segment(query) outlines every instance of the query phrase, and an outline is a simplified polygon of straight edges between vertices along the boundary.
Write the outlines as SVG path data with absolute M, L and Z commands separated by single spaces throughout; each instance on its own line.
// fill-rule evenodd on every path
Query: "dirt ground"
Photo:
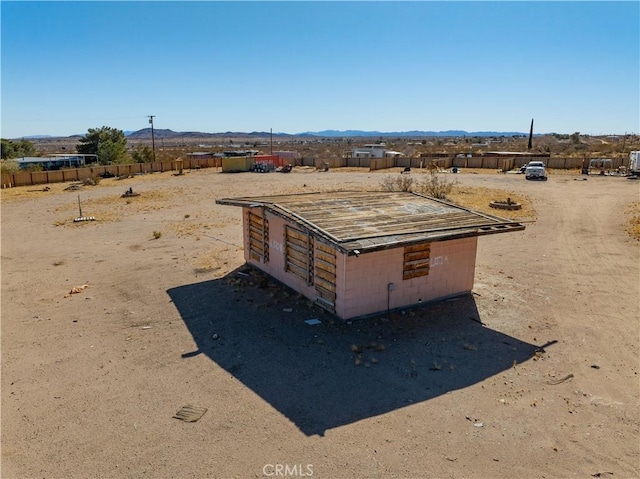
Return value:
M 191 171 L 181 177 L 167 173 L 108 180 L 72 192 L 68 184 L 2 190 L 1 405 L 2 478 L 206 478 L 289 477 L 346 478 L 640 478 L 639 363 L 640 247 L 625 234 L 625 207 L 638 200 L 639 184 L 623 178 L 552 174 L 547 182 L 527 182 L 521 175 L 485 173 L 455 175 L 461 187 L 500 188 L 529 199 L 537 219 L 521 232 L 480 237 L 473 295 L 344 324 L 243 264 L 241 208 L 216 205 L 215 198 L 307 191 L 378 189 L 383 173 L 359 170 L 321 172 L 300 168 L 289 174 L 225 174 L 212 170 Z M 188 423 L 172 417 L 186 404 L 208 408 L 200 420 Z M 83 215 L 97 220 L 73 223 L 79 215 L 78 194 Z M 141 196 L 120 198 L 128 187 Z M 315 318 L 322 324 L 308 325 L 303 321 Z

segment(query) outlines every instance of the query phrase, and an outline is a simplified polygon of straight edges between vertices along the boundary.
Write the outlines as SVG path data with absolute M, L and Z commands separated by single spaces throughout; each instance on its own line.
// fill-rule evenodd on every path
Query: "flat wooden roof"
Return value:
M 269 196 L 225 198 L 216 200 L 217 204 L 256 208 L 263 208 L 296 224 L 347 254 L 363 253 L 430 241 L 438 241 L 523 230 L 526 226 L 517 222 L 460 207 L 441 200 L 409 192 L 331 192 L 327 193 L 309 193 Z

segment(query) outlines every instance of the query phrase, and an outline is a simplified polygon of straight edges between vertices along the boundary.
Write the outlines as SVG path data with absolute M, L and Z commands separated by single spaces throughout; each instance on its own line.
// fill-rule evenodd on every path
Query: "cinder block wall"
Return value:
M 354 256 L 345 256 L 337 251 L 336 258 L 336 314 L 343 319 L 348 319 L 411 305 L 460 293 L 471 291 L 473 287 L 477 245 L 477 237 L 431 243 L 429 275 L 403 281 L 403 247 Z M 248 229 L 246 223 L 244 230 L 245 261 L 257 267 L 311 300 L 315 301 L 318 296 L 313 285 L 309 285 L 299 277 L 285 270 L 284 239 L 284 229 L 286 222 L 282 218 L 266 213 L 269 224 L 269 261 L 265 264 L 249 258 L 248 237 Z M 388 283 L 394 283 L 393 291 L 388 291 Z M 257 214 L 261 214 L 261 209 L 251 210 Z
M 344 286 L 344 291 L 337 291 L 336 311 L 339 316 L 346 319 L 416 304 L 422 302 L 470 291 L 473 287 L 477 242 L 477 237 L 431 243 L 430 266 L 429 275 L 403 280 L 403 260 L 404 248 L 400 248 L 347 257 L 344 271 L 337 270 L 344 275 L 344 281 L 337 283 Z M 388 290 L 389 283 L 393 283 L 393 291 Z

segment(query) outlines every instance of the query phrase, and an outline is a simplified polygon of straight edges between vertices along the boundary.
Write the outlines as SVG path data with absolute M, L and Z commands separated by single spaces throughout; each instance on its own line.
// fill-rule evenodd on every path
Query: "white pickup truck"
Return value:
M 640 177 L 640 151 L 631 151 L 629 157 L 630 161 L 629 170 L 629 175 L 633 176 Z
M 532 179 L 547 181 L 547 174 L 544 163 L 540 161 L 532 161 L 527 164 L 525 171 L 525 179 L 528 180 L 534 180 Z

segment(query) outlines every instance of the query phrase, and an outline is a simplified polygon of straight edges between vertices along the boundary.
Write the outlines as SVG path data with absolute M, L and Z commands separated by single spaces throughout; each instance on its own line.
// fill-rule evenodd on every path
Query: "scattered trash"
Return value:
M 602 475 L 614 475 L 614 473 L 612 472 L 599 472 L 591 475 L 593 476 L 591 477 L 605 477 Z
M 314 325 L 321 324 L 321 321 L 317 318 L 312 318 L 314 319 L 305 320 L 305 323 L 309 325 Z
M 217 334 L 213 334 L 212 338 L 213 340 L 217 340 L 219 339 L 219 335 L 216 333 Z
M 47 186 L 43 187 L 45 188 L 38 189 L 26 190 L 29 192 L 45 192 L 50 191 L 50 188 Z
M 147 330 L 153 328 L 150 326 L 144 326 L 140 329 Z
M 574 377 L 574 374 L 571 373 L 561 378 L 547 381 L 547 384 L 552 385 L 556 385 L 566 381 Z
M 76 287 L 74 287 L 63 297 L 68 297 L 73 294 L 78 294 L 80 293 L 89 286 L 88 284 L 84 284 L 84 285 Z
M 600 366 L 595 364 L 590 366 L 592 367 L 590 368 L 596 369 L 600 369 Z
M 291 308 L 285 308 L 284 307 L 283 312 L 287 312 L 288 313 L 293 312 L 293 309 Z
M 475 425 L 474 426 L 479 428 L 484 427 L 484 423 L 482 422 L 477 422 L 473 424 Z
M 172 417 L 181 420 L 185 422 L 196 422 L 206 413 L 208 409 L 206 408 L 190 405 L 185 405 Z
M 251 275 L 248 274 L 243 272 L 237 272 L 238 275 L 247 277 Z

